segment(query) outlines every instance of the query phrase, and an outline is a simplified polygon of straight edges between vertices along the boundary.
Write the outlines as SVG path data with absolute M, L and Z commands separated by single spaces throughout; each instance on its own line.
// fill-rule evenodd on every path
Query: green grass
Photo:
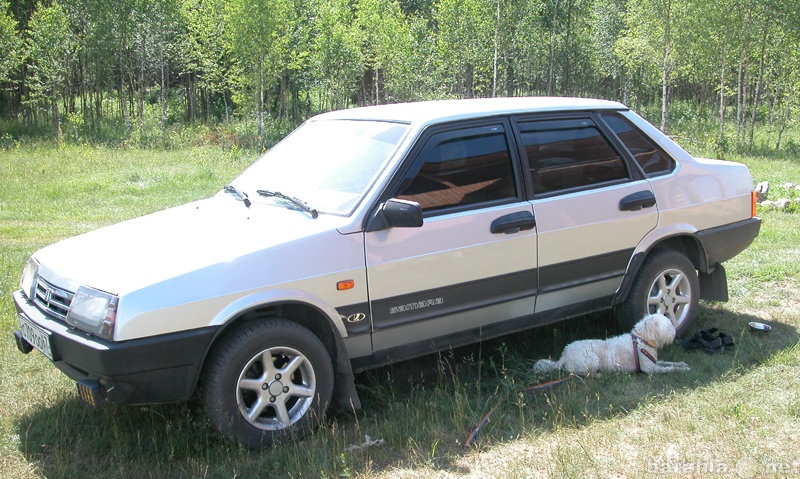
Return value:
M 220 438 L 195 403 L 141 407 L 110 406 L 95 412 L 80 404 L 72 382 L 38 353 L 21 355 L 10 337 L 17 324 L 10 293 L 15 290 L 24 261 L 38 247 L 97 227 L 212 194 L 252 160 L 255 155 L 205 148 L 170 151 L 147 151 L 68 146 L 0 149 L 0 442 L 0 478 L 65 477 L 180 478 L 201 477 L 639 477 L 657 475 L 661 477 L 800 477 L 794 446 L 800 430 L 800 346 L 800 300 L 796 298 L 800 277 L 798 215 L 765 210 L 762 233 L 750 248 L 727 264 L 731 297 L 728 303 L 702 305 L 696 328 L 717 327 L 735 334 L 737 349 L 723 355 L 690 354 L 673 345 L 662 350 L 663 359 L 688 361 L 693 371 L 662 376 L 606 375 L 599 379 L 575 379 L 548 391 L 520 394 L 514 391 L 547 379 L 532 373 L 534 359 L 558 354 L 567 341 L 618 334 L 607 315 L 595 315 L 360 374 L 356 379 L 365 410 L 333 412 L 324 426 L 306 440 L 252 453 Z M 752 168 L 756 180 L 800 182 L 800 160 L 737 157 Z M 461 444 L 482 415 L 507 395 L 509 399 L 496 411 L 471 448 Z M 776 330 L 768 334 L 751 334 L 746 325 L 751 320 L 768 321 Z M 347 449 L 365 441 L 365 436 L 386 441 L 381 445 L 359 450 Z

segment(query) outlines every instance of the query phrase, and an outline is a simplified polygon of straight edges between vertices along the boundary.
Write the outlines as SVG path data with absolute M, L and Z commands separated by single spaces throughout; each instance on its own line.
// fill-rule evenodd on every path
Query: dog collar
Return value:
M 639 336 L 633 333 L 630 333 L 631 335 L 634 339 L 634 341 L 640 341 L 644 343 L 646 345 L 652 348 L 657 348 L 657 347 L 654 343 Z

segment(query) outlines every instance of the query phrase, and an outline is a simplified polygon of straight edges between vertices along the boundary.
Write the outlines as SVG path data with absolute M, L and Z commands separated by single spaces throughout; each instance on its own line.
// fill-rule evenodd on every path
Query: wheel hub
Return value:
M 674 305 L 677 301 L 676 297 L 672 294 L 672 291 L 668 289 L 665 293 L 663 297 L 661 299 L 662 304 L 663 304 L 667 307 Z
M 278 375 L 274 381 L 268 383 L 266 382 L 262 385 L 262 389 L 266 391 L 270 394 L 272 400 L 274 403 L 275 398 L 279 397 L 280 395 L 289 391 L 289 387 L 284 385 L 280 380 L 280 375 Z

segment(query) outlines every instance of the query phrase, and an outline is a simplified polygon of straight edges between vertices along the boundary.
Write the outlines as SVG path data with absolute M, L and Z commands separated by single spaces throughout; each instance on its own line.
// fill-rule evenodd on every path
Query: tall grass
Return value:
M 726 468 L 727 477 L 782 477 L 800 473 L 791 439 L 798 436 L 800 365 L 800 302 L 797 298 L 800 257 L 797 216 L 775 211 L 764 212 L 763 232 L 748 250 L 727 263 L 732 301 L 722 304 L 702 304 L 696 329 L 716 326 L 735 335 L 736 350 L 720 355 L 691 354 L 673 345 L 661 351 L 662 358 L 690 362 L 692 372 L 660 376 L 606 375 L 599 379 L 574 379 L 549 391 L 526 394 L 515 391 L 549 378 L 532 373 L 533 360 L 558 354 L 565 344 L 577 338 L 602 337 L 619 333 L 608 315 L 595 315 L 359 374 L 356 380 L 365 409 L 359 412 L 333 411 L 324 426 L 304 441 L 252 453 L 220 438 L 213 430 L 197 403 L 140 407 L 109 406 L 97 412 L 80 404 L 71 382 L 38 353 L 19 354 L 10 337 L 17 323 L 10 297 L 27 256 L 45 244 L 110 223 L 212 194 L 254 159 L 254 154 L 210 147 L 157 151 L 71 145 L 46 147 L 15 146 L 0 152 L 0 338 L 0 407 L 0 478 L 58 477 L 185 478 L 196 477 L 635 477 L 656 474 L 666 477 L 705 477 Z M 737 157 L 751 167 L 757 180 L 800 180 L 800 160 Z M 461 444 L 483 414 L 507 396 L 508 400 L 498 409 L 470 449 Z M 751 333 L 746 324 L 753 320 L 770 322 L 776 329 L 767 335 Z M 367 435 L 384 443 L 360 448 Z

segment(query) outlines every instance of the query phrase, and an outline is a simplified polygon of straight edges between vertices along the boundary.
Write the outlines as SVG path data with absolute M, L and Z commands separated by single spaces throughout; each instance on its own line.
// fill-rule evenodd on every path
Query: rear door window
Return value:
M 582 119 L 560 119 L 520 122 L 518 127 L 528 160 L 534 187 L 534 194 L 539 195 L 625 181 L 630 177 L 624 159 L 610 144 L 592 119 L 583 117 Z

